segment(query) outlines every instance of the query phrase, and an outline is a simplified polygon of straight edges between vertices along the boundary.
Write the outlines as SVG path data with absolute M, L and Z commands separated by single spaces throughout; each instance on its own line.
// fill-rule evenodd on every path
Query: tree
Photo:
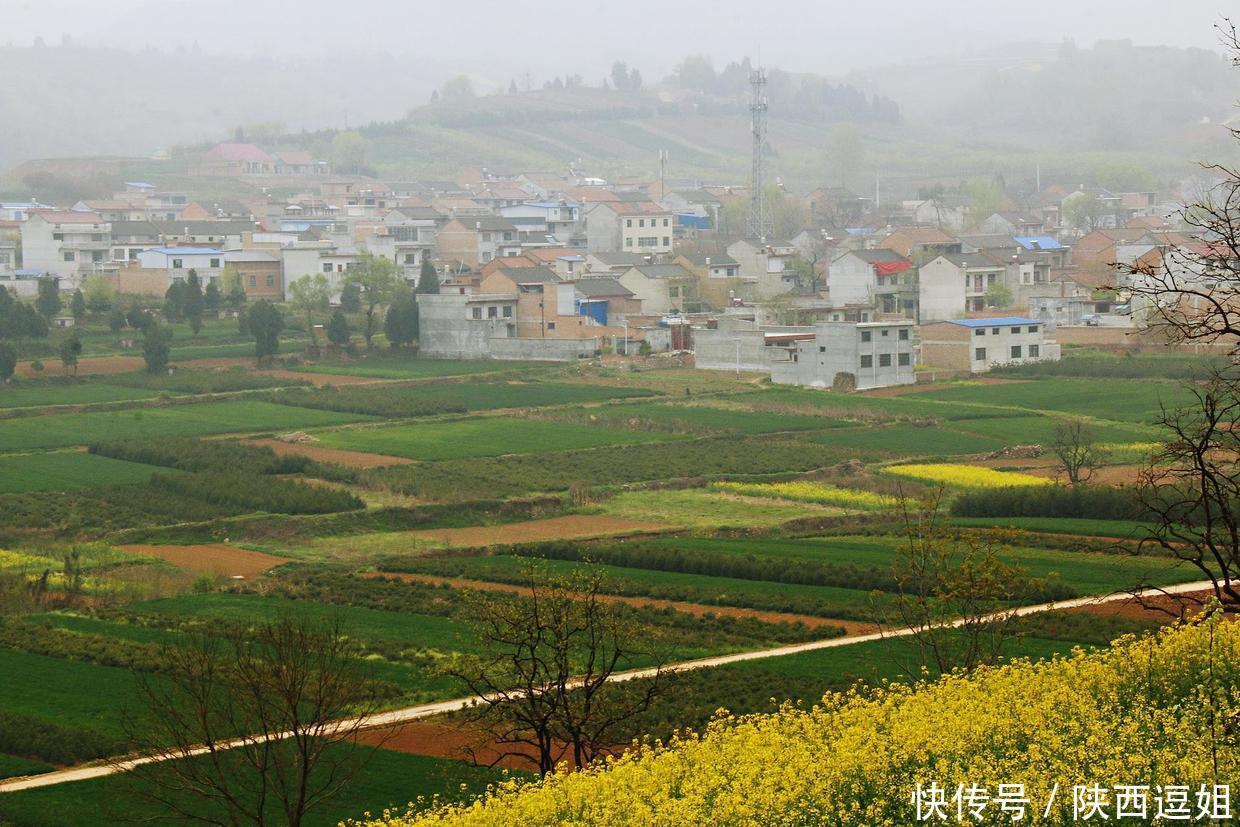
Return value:
M 108 320 L 108 326 L 112 333 L 118 333 L 126 326 L 126 317 L 124 312 L 118 308 L 113 310 L 109 313 Z
M 346 316 L 341 309 L 336 309 L 330 318 L 325 331 L 328 339 L 331 343 L 339 347 L 346 347 L 350 344 L 351 332 Z
M 525 574 L 525 587 L 519 597 L 478 592 L 470 595 L 468 612 L 482 654 L 452 658 L 445 670 L 463 682 L 479 701 L 466 712 L 501 748 L 495 762 L 516 755 L 532 762 L 543 776 L 568 756 L 580 767 L 589 763 L 605 748 L 623 740 L 625 729 L 665 690 L 667 677 L 659 665 L 637 690 L 610 681 L 621 665 L 650 654 L 650 630 L 632 621 L 631 611 L 601 599 L 603 582 L 599 574 L 585 571 L 568 577 L 551 576 L 533 568 Z
M 192 332 L 196 336 L 201 330 L 204 307 L 204 298 L 199 277 L 195 269 L 191 268 L 188 272 L 182 298 L 183 303 L 182 310 L 191 327 Z
M 203 306 L 205 311 L 211 313 L 216 313 L 219 309 L 223 301 L 223 297 L 217 285 L 216 280 L 212 279 L 208 283 L 204 291 L 203 298 Z
M 136 682 L 147 714 L 127 724 L 128 734 L 143 756 L 153 759 L 127 774 L 137 793 L 182 820 L 221 824 L 279 824 L 298 827 L 328 799 L 352 782 L 370 751 L 356 737 L 377 708 L 375 683 L 362 671 L 360 654 L 339 623 L 325 625 L 284 617 L 273 621 L 209 628 L 161 648 L 159 662 L 165 666 L 157 676 L 141 671 Z
M 14 348 L 10 345 L 0 341 L 0 383 L 7 383 L 15 373 L 17 361 L 17 354 Z
M 330 300 L 330 286 L 326 277 L 321 274 L 303 276 L 289 284 L 290 303 L 296 311 L 305 317 L 307 332 L 311 335 L 312 344 L 317 344 L 314 328 L 314 318 L 327 312 Z
M 630 77 L 627 64 L 621 61 L 617 61 L 613 63 L 610 76 L 613 87 L 618 91 L 626 91 L 630 89 Z
M 384 321 L 384 332 L 390 346 L 395 349 L 409 345 L 419 337 L 419 327 L 418 306 L 413 292 L 406 287 L 400 290 L 388 306 Z
M 1055 432 L 1051 446 L 1052 451 L 1059 460 L 1059 471 L 1067 480 L 1071 486 L 1075 487 L 1089 481 L 1095 471 L 1106 462 L 1106 453 L 1099 445 L 1092 427 L 1082 418 L 1070 418 L 1061 421 L 1056 425 Z
M 1096 193 L 1089 193 L 1079 192 L 1065 198 L 1061 204 L 1062 221 L 1064 225 L 1081 235 L 1087 234 L 1099 228 L 1106 214 L 1106 207 Z
M 72 295 L 70 303 L 70 311 L 76 323 L 80 323 L 87 313 L 87 305 L 82 290 L 78 289 Z
M 279 335 L 284 327 L 283 317 L 279 309 L 269 301 L 263 299 L 254 304 L 247 313 L 249 330 L 255 339 L 255 359 L 260 363 L 276 354 L 279 349 Z
M 352 282 L 348 282 L 341 288 L 340 301 L 340 308 L 347 313 L 355 313 L 360 312 L 361 306 L 361 287 L 356 283 Z
M 15 339 L 44 338 L 48 336 L 49 328 L 47 319 L 38 312 L 30 305 L 23 302 L 15 302 L 6 315 L 0 317 L 0 339 Z
M 428 256 L 424 256 L 421 264 L 419 276 L 416 289 L 417 294 L 436 294 L 440 293 L 440 282 L 438 274 L 434 265 Z
M 643 80 L 641 75 L 638 69 L 635 66 L 631 71 L 629 77 L 629 88 L 634 91 L 638 91 L 642 88 Z
M 66 371 L 72 369 L 75 376 L 77 372 L 78 360 L 83 348 L 78 332 L 75 330 L 59 345 L 59 356 Z
M 2 320 L 10 314 L 16 302 L 12 294 L 7 287 L 0 286 L 0 320 Z
M 962 531 L 943 524 L 939 505 L 940 494 L 917 510 L 904 505 L 904 540 L 892 569 L 896 584 L 892 628 L 908 628 L 919 652 L 920 666 L 946 673 L 957 669 L 967 671 L 999 661 L 1004 644 L 1016 635 L 1016 613 L 1011 604 L 1027 594 L 1032 584 L 1022 569 L 1003 563 L 998 553 L 1006 548 L 1002 534 Z
M 164 371 L 168 366 L 170 359 L 170 345 L 172 338 L 172 332 L 169 327 L 152 322 L 144 328 L 143 355 L 147 372 L 152 373 L 159 373 Z
M 174 278 L 166 291 L 163 311 L 165 318 L 171 321 L 181 321 L 184 317 L 186 293 L 186 282 Z
M 864 145 L 861 133 L 853 124 L 842 123 L 834 126 L 829 134 L 828 151 L 834 168 L 838 176 L 840 187 L 848 187 L 849 175 L 854 175 L 858 172 L 864 157 Z
M 395 265 L 391 260 L 365 252 L 355 267 L 349 272 L 348 279 L 360 289 L 362 308 L 365 314 L 365 324 L 362 332 L 369 350 L 373 346 L 372 339 L 377 330 L 379 320 L 378 308 L 388 303 L 394 296 L 399 283 Z
M 1007 285 L 1000 282 L 996 282 L 988 287 L 984 295 L 985 300 L 988 306 L 1000 309 L 1004 309 L 1010 307 L 1013 301 L 1013 295 L 1011 290 Z
M 221 291 L 224 303 L 230 308 L 239 309 L 247 300 L 240 273 L 234 265 L 226 265 L 221 274 Z
M 968 212 L 970 225 L 976 225 L 997 212 L 1001 212 L 1010 206 L 1005 189 L 997 177 L 976 177 L 968 180 L 964 186 L 965 192 L 969 200 L 969 208 Z
M 39 314 L 49 320 L 61 311 L 62 305 L 59 288 L 59 280 L 53 277 L 43 277 L 38 280 L 37 295 L 35 301 L 35 307 Z
M 359 174 L 365 167 L 369 143 L 362 135 L 355 131 L 345 131 L 337 134 L 332 141 L 332 155 L 334 165 L 338 171 L 353 174 Z
M 445 82 L 441 88 L 442 92 L 441 97 L 443 101 L 466 100 L 475 97 L 475 91 L 472 82 L 468 76 L 462 74 L 454 77 Z

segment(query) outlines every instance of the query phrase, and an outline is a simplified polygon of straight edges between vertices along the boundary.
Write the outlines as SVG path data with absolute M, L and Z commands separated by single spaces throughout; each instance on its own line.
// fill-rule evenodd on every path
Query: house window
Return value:
M 670 238 L 665 236 L 664 238 L 663 236 L 663 245 L 666 246 L 670 246 Z
M 881 336 L 884 337 L 888 337 L 889 335 L 889 330 L 885 329 L 881 331 Z
M 658 237 L 639 237 L 638 242 L 638 247 L 653 247 L 658 246 Z
M 547 325 L 547 329 L 552 330 L 556 329 L 556 323 L 554 322 L 548 322 Z
M 1011 328 L 1011 333 L 1014 334 L 1019 334 L 1023 331 L 1021 331 L 1021 327 L 1017 326 L 1015 326 Z
M 504 318 L 512 318 L 512 306 L 504 306 L 502 314 Z
M 879 367 L 890 367 L 892 362 L 891 358 L 891 354 L 879 354 Z
M 172 265 L 173 269 L 182 269 L 183 265 L 183 260 L 175 257 L 172 261 Z
M 334 270 L 332 264 L 330 262 L 322 264 L 322 271 L 325 273 L 330 273 Z
M 1011 347 L 1011 358 L 1018 359 L 1022 357 L 1022 346 L 1016 345 Z
M 472 319 L 482 319 L 482 309 L 479 307 L 472 307 Z
M 910 354 L 906 353 L 900 353 L 897 357 L 898 366 L 910 366 Z
M 663 222 L 663 226 L 668 228 L 669 224 L 669 219 L 664 217 Z
M 625 246 L 630 247 L 634 246 L 633 245 L 633 240 L 630 236 L 625 239 Z
M 1001 329 L 997 327 L 991 329 L 991 334 L 994 335 L 999 335 Z
M 266 277 L 266 286 L 270 288 L 270 287 L 274 287 L 274 275 L 269 273 Z
M 975 361 L 985 361 L 987 357 L 987 352 L 985 348 L 976 348 L 975 350 L 974 357 Z
M 668 291 L 668 295 L 672 298 L 676 298 L 680 297 L 681 293 L 681 288 L 677 286 L 669 286 Z
M 482 260 L 484 263 L 489 262 L 493 259 L 493 254 L 490 252 L 485 252 L 482 256 Z
M 862 355 L 860 358 L 860 368 L 873 368 L 873 357 L 869 355 Z
M 860 335 L 861 337 L 861 342 L 866 343 L 870 342 L 872 337 L 871 331 L 865 330 L 867 331 L 861 331 Z
M 256 287 L 257 283 L 256 276 L 254 275 L 248 275 L 248 285 L 251 287 Z
M 643 219 L 639 219 L 639 228 L 644 228 L 645 226 L 645 220 Z
M 487 318 L 498 318 L 498 307 L 494 306 L 488 306 L 487 311 Z
M 75 253 L 72 251 L 65 251 L 63 254 L 64 261 L 69 262 L 75 261 Z
M 218 269 L 220 266 L 220 258 L 211 258 L 210 261 L 210 267 Z
M 64 237 L 64 233 L 52 233 L 53 240 L 59 241 L 63 241 Z
M 819 351 L 820 353 L 824 353 L 827 351 L 826 350 L 825 346 L 819 346 Z
M 104 251 L 92 251 L 92 261 L 98 263 L 104 260 Z
M 632 219 L 626 219 L 626 227 L 631 228 L 632 226 Z
M 985 329 L 978 328 L 975 332 L 975 336 L 982 336 L 986 335 L 986 333 Z
M 1028 356 L 1031 358 L 1038 358 L 1040 355 L 1040 345 L 1028 345 Z
M 909 331 L 907 328 L 899 329 L 898 340 L 905 341 L 909 339 Z
M 405 258 L 405 264 L 416 264 L 416 254 L 412 253 L 406 253 Z
M 1038 328 L 1036 325 L 1032 325 L 1027 328 L 1027 332 L 1030 333 L 1036 333 L 1038 332 Z

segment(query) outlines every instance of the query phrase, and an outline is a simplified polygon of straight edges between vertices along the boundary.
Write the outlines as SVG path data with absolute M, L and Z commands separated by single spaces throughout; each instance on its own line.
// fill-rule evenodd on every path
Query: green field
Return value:
M 983 418 L 953 421 L 950 426 L 954 429 L 971 434 L 996 440 L 1004 446 L 1038 444 L 1046 447 L 1053 443 L 1057 427 L 1062 420 L 1059 416 L 1023 416 L 1007 418 Z M 1150 441 L 1157 432 L 1151 427 L 1137 424 L 1127 425 L 1105 422 L 1101 423 L 1091 423 L 1090 427 L 1095 438 L 1101 442 L 1125 443 Z
M 0 385 L 0 408 L 40 407 L 58 405 L 79 405 L 149 399 L 158 395 L 157 391 L 100 383 L 83 382 L 63 385 L 25 383 L 9 386 Z
M 1095 379 L 1057 379 L 1052 382 L 1042 381 L 982 385 L 966 383 L 920 393 L 920 397 L 947 402 L 1018 408 L 1087 416 L 1102 419 L 1148 423 L 1154 422 L 1160 413 L 1160 405 L 1173 407 L 1189 402 L 1190 394 L 1181 384 L 1172 382 Z
M 684 433 L 717 434 L 732 433 L 750 435 L 782 432 L 815 430 L 840 426 L 838 421 L 825 417 L 752 411 L 739 407 L 723 407 L 706 404 L 676 404 L 634 403 L 576 412 L 565 412 L 578 418 L 589 418 L 612 426 L 639 429 L 650 428 Z
M 422 796 L 437 796 L 446 801 L 465 799 L 483 792 L 488 784 L 496 783 L 506 777 L 503 772 L 458 761 L 406 754 L 384 749 L 363 748 L 359 771 L 340 792 L 309 813 L 303 825 L 329 827 L 368 811 L 377 814 L 390 806 L 402 811 L 408 803 Z M 132 780 L 120 775 L 104 778 L 0 795 L 0 820 L 27 827 L 78 827 L 89 824 L 114 824 L 130 822 L 166 823 L 166 812 L 142 796 Z M 186 807 L 210 815 L 212 809 L 187 796 Z M 279 818 L 270 813 L 268 823 L 278 824 Z
M 905 457 L 964 455 L 996 450 L 1009 443 L 1002 439 L 963 432 L 969 428 L 968 423 L 953 422 L 951 427 L 923 427 L 899 425 L 838 429 L 812 435 L 810 439 L 821 444 L 872 451 L 878 450 Z M 1005 419 L 983 420 L 998 425 L 1012 421 Z
M 39 774 L 53 770 L 52 766 L 44 763 L 8 755 L 0 754 L 0 780 L 7 778 Z
M 951 521 L 957 525 L 981 528 L 1013 528 L 1031 532 L 1061 534 L 1123 539 L 1130 538 L 1140 539 L 1147 524 L 1129 521 L 1048 517 L 1006 517 L 956 517 Z
M 0 421 L 0 453 L 37 448 L 65 447 L 107 440 L 175 436 L 201 436 L 214 434 L 279 431 L 338 424 L 368 419 L 364 416 L 286 406 L 255 400 L 224 401 L 119 411 L 109 411 L 80 414 L 61 414 Z
M 153 474 L 167 470 L 143 464 L 118 460 L 79 451 L 0 456 L 0 494 L 33 491 L 58 491 L 104 485 L 148 482 Z
M 813 504 L 736 497 L 700 489 L 678 489 L 622 492 L 598 504 L 581 509 L 587 513 L 654 522 L 671 527 L 687 527 L 709 529 L 727 527 L 777 526 L 791 520 L 808 517 L 825 517 L 845 513 L 843 509 Z
M 301 366 L 299 370 L 316 373 L 392 379 L 418 379 L 518 371 L 536 368 L 550 368 L 562 366 L 557 363 L 539 362 L 418 359 L 391 359 L 375 358 L 346 363 L 320 363 Z
M 444 460 L 517 454 L 530 454 L 674 440 L 672 435 L 624 431 L 593 426 L 511 418 L 477 418 L 422 424 L 340 430 L 320 435 L 320 445 L 338 448 L 407 457 L 419 460 Z

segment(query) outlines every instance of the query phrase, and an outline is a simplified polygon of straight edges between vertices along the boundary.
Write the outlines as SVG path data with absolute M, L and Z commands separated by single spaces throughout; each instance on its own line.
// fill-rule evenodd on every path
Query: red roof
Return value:
M 204 160 L 237 161 L 269 163 L 273 161 L 272 157 L 258 146 L 246 143 L 220 143 L 204 155 Z
M 912 262 L 908 260 L 901 260 L 897 261 L 880 261 L 873 264 L 876 275 L 894 275 L 906 271 L 912 267 Z

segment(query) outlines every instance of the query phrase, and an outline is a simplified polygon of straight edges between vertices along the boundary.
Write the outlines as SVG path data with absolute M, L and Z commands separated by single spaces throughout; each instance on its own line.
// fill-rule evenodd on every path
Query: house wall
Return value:
M 738 369 L 742 371 L 771 374 L 771 350 L 765 347 L 764 331 L 760 329 L 736 329 L 694 330 L 695 367 L 702 369 L 734 371 Z
M 481 320 L 472 319 L 470 299 L 481 300 L 483 295 L 476 294 L 472 296 L 461 293 L 422 294 L 418 298 L 420 328 L 419 333 L 419 355 L 436 358 L 471 359 L 490 358 L 492 341 L 516 334 L 509 318 L 487 318 L 485 311 Z
M 620 217 L 620 225 L 622 250 L 628 252 L 664 254 L 672 252 L 675 226 L 672 213 L 644 215 L 625 215 Z
M 585 221 L 587 248 L 587 252 L 616 252 L 624 249 L 622 245 L 621 224 L 619 217 L 605 203 L 594 203 L 587 208 Z
M 499 338 L 489 341 L 489 354 L 492 358 L 506 360 L 528 360 L 573 361 L 584 358 L 591 358 L 600 350 L 604 340 L 598 337 L 579 339 L 549 339 Z
M 831 261 L 827 273 L 827 283 L 832 304 L 837 306 L 850 305 L 872 305 L 874 300 L 875 280 L 873 265 L 853 255 L 847 253 Z
M 918 276 L 919 308 L 919 319 L 922 323 L 960 318 L 965 311 L 965 272 L 946 258 L 939 257 L 919 268 Z
M 922 327 L 922 351 L 923 363 L 929 366 L 953 369 L 967 369 L 975 373 L 985 372 L 996 365 L 1023 364 L 1042 361 L 1057 361 L 1060 357 L 1060 344 L 1046 339 L 1046 328 L 1044 324 L 971 328 L 946 322 Z M 1037 348 L 1037 355 L 1030 355 L 1030 346 Z M 1019 355 L 1014 355 L 1013 348 L 1020 348 Z
M 672 309 L 673 304 L 668 294 L 668 288 L 667 280 L 649 278 L 636 268 L 631 268 L 619 277 L 618 281 L 626 288 L 634 293 L 634 297 L 640 301 L 641 312 L 652 315 L 660 315 L 668 313 Z
M 235 267 L 241 278 L 241 283 L 249 300 L 265 299 L 279 301 L 284 296 L 284 286 L 280 261 L 263 262 L 247 261 L 229 262 L 230 266 Z
M 159 297 L 165 294 L 169 285 L 169 272 L 163 268 L 145 268 L 135 262 L 122 266 L 107 276 L 115 292 Z
M 915 383 L 912 324 L 848 323 L 821 323 L 815 326 L 815 339 L 798 342 L 793 361 L 773 363 L 772 381 L 778 384 L 792 384 L 824 388 L 832 387 L 838 374 L 845 373 L 854 375 L 858 390 Z

